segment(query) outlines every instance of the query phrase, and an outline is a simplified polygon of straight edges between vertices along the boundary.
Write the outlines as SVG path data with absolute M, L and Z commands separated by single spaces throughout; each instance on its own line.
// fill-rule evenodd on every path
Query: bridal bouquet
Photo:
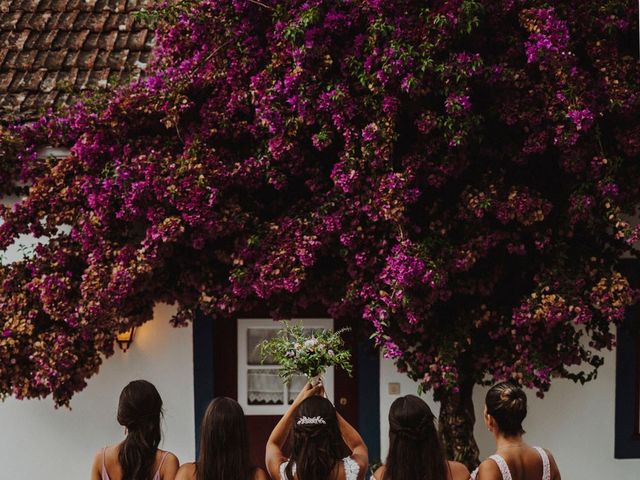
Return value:
M 282 367 L 278 373 L 287 384 L 293 375 L 300 374 L 306 375 L 311 383 L 315 384 L 329 366 L 335 366 L 341 368 L 351 375 L 352 370 L 351 359 L 351 353 L 346 349 L 341 334 L 350 329 L 346 328 L 337 331 L 305 329 L 301 323 L 294 324 L 283 320 L 282 328 L 275 337 L 265 340 L 258 345 L 263 364 L 267 358 L 272 359 Z

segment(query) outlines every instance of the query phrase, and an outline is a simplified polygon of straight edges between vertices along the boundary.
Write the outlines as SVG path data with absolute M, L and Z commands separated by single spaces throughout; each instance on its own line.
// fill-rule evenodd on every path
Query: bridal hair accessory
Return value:
M 297 420 L 296 424 L 299 425 L 326 425 L 326 423 L 325 419 L 320 416 L 312 417 L 302 416 Z

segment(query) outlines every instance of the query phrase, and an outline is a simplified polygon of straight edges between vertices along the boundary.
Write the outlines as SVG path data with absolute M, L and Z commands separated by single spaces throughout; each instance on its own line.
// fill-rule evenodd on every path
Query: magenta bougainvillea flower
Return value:
M 617 267 L 621 254 L 632 250 L 639 233 L 632 220 L 639 199 L 640 111 L 636 5 L 627 1 L 382 1 L 200 0 L 160 23 L 155 57 L 146 78 L 107 97 L 95 96 L 62 112 L 50 112 L 33 124 L 1 129 L 0 185 L 8 194 L 16 179 L 30 186 L 22 201 L 1 211 L 0 248 L 6 249 L 24 233 L 44 238 L 26 259 L 0 267 L 0 394 L 22 398 L 52 395 L 57 404 L 66 404 L 113 350 L 113 332 L 150 320 L 155 302 L 178 303 L 175 325 L 186 324 L 198 309 L 218 321 L 261 306 L 281 318 L 321 304 L 332 315 L 368 325 L 373 339 L 400 368 L 438 396 L 457 391 L 463 383 L 513 378 L 544 393 L 555 374 L 586 381 L 601 362 L 596 351 L 614 345 L 612 326 L 619 323 L 636 294 Z M 34 152 L 42 145 L 70 146 L 69 158 L 40 160 Z

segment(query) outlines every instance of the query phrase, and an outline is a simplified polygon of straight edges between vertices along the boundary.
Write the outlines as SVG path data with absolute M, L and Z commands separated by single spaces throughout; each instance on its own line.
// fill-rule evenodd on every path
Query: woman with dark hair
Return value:
M 462 463 L 447 461 L 446 456 L 435 426 L 435 418 L 429 406 L 420 398 L 414 395 L 408 395 L 397 399 L 392 404 L 389 411 L 389 450 L 385 464 L 377 469 L 373 476 L 374 480 L 467 480 L 469 476 L 469 471 Z
M 179 465 L 177 457 L 171 453 L 158 448 L 161 438 L 162 401 L 160 396 L 153 384 L 144 380 L 137 380 L 129 383 L 122 391 L 120 395 L 117 416 L 118 423 L 125 427 L 126 438 L 118 444 L 101 449 L 96 455 L 93 462 L 91 480 L 173 480 Z
M 343 418 L 337 413 L 332 403 L 323 396 L 324 390 L 321 384 L 314 386 L 307 384 L 273 430 L 267 442 L 265 463 L 272 480 L 362 480 L 368 467 L 368 455 L 367 448 L 358 432 Z M 290 434 L 290 455 L 288 459 L 283 452 L 284 444 Z
M 494 434 L 496 445 L 496 453 L 483 462 L 472 474 L 472 479 L 485 480 L 560 480 L 560 473 L 553 457 L 549 452 L 539 447 L 532 447 L 526 444 L 523 440 L 524 431 L 522 427 L 522 423 L 527 413 L 527 401 L 525 393 L 518 385 L 511 382 L 503 382 L 495 385 L 488 391 L 485 399 L 484 420 L 487 427 Z
M 200 449 L 197 462 L 184 464 L 179 470 L 175 480 L 267 480 L 268 478 L 263 469 L 251 467 L 249 457 L 249 445 L 244 413 L 241 406 L 234 400 L 226 397 L 218 397 L 211 401 L 205 413 L 201 423 L 200 440 Z

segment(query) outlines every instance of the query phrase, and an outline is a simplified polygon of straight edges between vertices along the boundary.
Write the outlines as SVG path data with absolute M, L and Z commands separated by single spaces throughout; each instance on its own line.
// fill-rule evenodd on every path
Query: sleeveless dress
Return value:
M 346 457 L 342 459 L 345 475 L 345 480 L 357 480 L 360 468 L 360 467 L 356 461 L 350 457 Z M 289 462 L 290 461 L 286 461 L 281 463 L 279 471 L 281 480 L 289 480 L 286 475 L 286 468 Z M 292 472 L 294 475 L 296 471 L 296 467 L 295 463 L 292 467 Z
M 103 456 L 102 469 L 101 474 L 102 480 L 111 480 L 107 472 L 105 462 L 106 446 L 103 450 Z M 164 461 L 169 452 L 165 452 L 162 457 L 160 464 L 156 472 L 153 477 L 153 480 L 160 480 L 160 471 L 162 467 Z
M 497 454 L 490 456 L 489 458 L 496 462 L 498 466 L 502 476 L 502 480 L 513 480 L 507 464 L 503 457 Z M 543 471 L 542 480 L 551 480 L 550 465 L 549 459 L 547 454 L 545 450 L 539 447 L 533 447 L 537 451 L 540 456 L 542 460 L 543 466 Z M 478 467 L 471 473 L 471 479 L 475 480 L 478 472 Z

